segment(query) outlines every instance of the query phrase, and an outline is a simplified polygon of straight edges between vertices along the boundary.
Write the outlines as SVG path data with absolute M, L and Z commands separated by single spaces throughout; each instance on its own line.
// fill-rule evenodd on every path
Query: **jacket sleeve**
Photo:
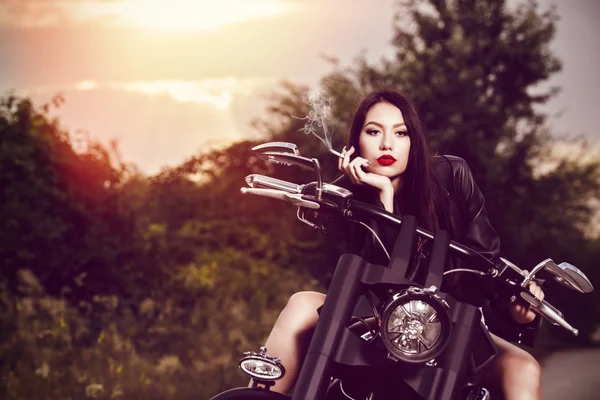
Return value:
M 497 233 L 489 221 L 485 207 L 485 198 L 476 184 L 469 168 L 465 161 L 461 160 L 454 170 L 455 189 L 462 201 L 465 218 L 467 225 L 464 244 L 479 252 L 492 261 L 496 261 L 500 255 L 500 241 Z M 483 308 L 484 318 L 491 332 L 509 341 L 525 345 L 532 346 L 536 338 L 541 321 L 539 315 L 533 322 L 526 324 L 518 324 L 509 316 L 509 303 L 507 298 L 499 295 L 492 282 L 488 282 L 484 280 L 477 280 L 477 288 L 473 287 L 473 282 L 468 286 L 473 290 L 479 291 L 478 295 L 484 296 L 487 300 Z

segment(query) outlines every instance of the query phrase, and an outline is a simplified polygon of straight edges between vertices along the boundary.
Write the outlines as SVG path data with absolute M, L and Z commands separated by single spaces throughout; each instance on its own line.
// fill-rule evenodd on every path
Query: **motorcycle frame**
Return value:
M 446 293 L 438 292 L 439 296 L 449 304 L 452 329 L 448 345 L 442 354 L 432 363 L 411 364 L 389 360 L 385 349 L 362 339 L 348 328 L 356 305 L 361 295 L 371 291 L 385 296 L 406 287 L 423 285 L 406 278 L 414 251 L 417 227 L 415 217 L 404 216 L 388 267 L 369 263 L 357 255 L 345 254 L 340 257 L 294 390 L 292 400 L 314 400 L 325 399 L 332 377 L 367 381 L 375 388 L 389 371 L 425 399 L 452 400 L 464 386 L 471 374 L 476 373 L 493 359 L 497 353 L 497 349 L 486 329 L 481 325 L 481 314 L 478 308 L 469 304 L 459 302 Z M 447 258 L 449 238 L 445 231 L 437 231 L 434 236 L 433 246 L 424 287 L 434 286 L 440 287 Z M 490 352 L 490 357 L 483 362 L 475 362 L 472 349 L 475 337 L 483 338 Z

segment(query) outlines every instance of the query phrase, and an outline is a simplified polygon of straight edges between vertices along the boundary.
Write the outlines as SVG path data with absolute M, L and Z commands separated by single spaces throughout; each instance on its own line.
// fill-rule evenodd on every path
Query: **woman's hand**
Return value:
M 370 172 L 367 172 L 370 165 L 369 161 L 361 157 L 357 157 L 350 161 L 350 156 L 356 152 L 353 146 L 349 150 L 343 149 L 342 154 L 343 158 L 338 158 L 338 169 L 346 175 L 350 179 L 353 184 L 357 185 L 366 184 L 374 187 L 382 191 L 389 189 L 393 189 L 390 178 Z M 367 171 L 363 170 L 364 167 Z
M 522 324 L 530 323 L 535 319 L 536 315 L 530 308 L 529 305 L 524 304 L 518 301 L 511 304 L 509 311 L 511 316 L 517 323 Z M 540 301 L 544 299 L 544 293 L 541 287 L 538 286 L 535 282 L 531 282 L 529 286 L 530 292 Z M 528 271 L 523 271 L 526 273 Z
M 365 184 L 371 186 L 380 190 L 380 198 L 386 210 L 392 212 L 393 210 L 393 199 L 394 193 L 391 181 L 388 177 L 369 172 L 370 162 L 362 157 L 357 157 L 350 161 L 350 157 L 355 151 L 354 146 L 349 149 L 344 149 L 341 153 L 343 157 L 338 159 L 338 169 L 346 175 L 354 185 L 358 185 Z

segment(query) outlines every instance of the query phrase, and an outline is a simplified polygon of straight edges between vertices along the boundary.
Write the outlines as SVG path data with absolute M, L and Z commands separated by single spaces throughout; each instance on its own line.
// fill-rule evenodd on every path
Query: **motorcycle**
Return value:
M 449 400 L 464 399 L 490 399 L 490 391 L 478 385 L 477 376 L 497 355 L 498 351 L 482 319 L 481 310 L 473 305 L 460 302 L 440 289 L 444 276 L 457 273 L 471 273 L 494 281 L 508 301 L 524 301 L 538 314 L 552 324 L 564 328 L 576 336 L 579 331 L 567 322 L 561 312 L 546 301 L 535 298 L 529 291 L 529 284 L 544 274 L 563 286 L 581 293 L 593 292 L 593 286 L 583 272 L 565 261 L 557 265 L 552 259 L 546 259 L 527 272 L 503 257 L 497 264 L 492 262 L 479 253 L 450 239 L 446 230 L 431 232 L 418 227 L 415 217 L 409 216 L 399 217 L 380 208 L 355 200 L 349 190 L 323 181 L 321 168 L 318 159 L 301 156 L 294 143 L 272 142 L 253 147 L 253 151 L 260 157 L 272 163 L 303 168 L 315 172 L 316 182 L 300 185 L 257 174 L 246 176 L 247 186 L 240 192 L 286 201 L 297 207 L 297 219 L 318 230 L 325 230 L 314 213 L 333 216 L 364 225 L 363 220 L 370 219 L 400 229 L 387 266 L 372 264 L 353 254 L 343 254 L 339 259 L 323 306 L 292 396 L 280 394 L 269 390 L 275 381 L 284 376 L 286 370 L 278 358 L 269 356 L 266 349 L 245 353 L 238 366 L 253 379 L 253 387 L 232 389 L 214 396 L 212 400 L 270 399 L 315 400 L 358 399 L 379 400 L 396 398 Z M 417 266 L 425 270 L 417 274 L 413 266 L 417 236 L 432 241 L 428 264 Z M 478 269 L 460 268 L 446 270 L 449 255 L 460 257 Z M 383 245 L 375 232 L 371 232 L 384 249 Z

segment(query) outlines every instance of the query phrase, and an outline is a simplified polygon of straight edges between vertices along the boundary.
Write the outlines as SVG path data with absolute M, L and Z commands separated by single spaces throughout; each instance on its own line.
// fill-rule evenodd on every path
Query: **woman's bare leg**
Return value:
M 286 371 L 285 377 L 277 381 L 271 389 L 280 393 L 288 393 L 296 381 L 300 367 L 307 351 L 310 340 L 318 319 L 317 309 L 324 304 L 325 295 L 321 293 L 305 291 L 296 293 L 290 297 L 287 304 L 280 314 L 267 340 L 265 346 L 269 355 L 279 357 Z
M 482 374 L 482 383 L 490 385 L 499 389 L 503 392 L 505 400 L 537 400 L 541 399 L 541 389 L 540 385 L 541 377 L 541 367 L 534 357 L 522 349 L 499 337 L 492 334 L 493 339 L 501 352 L 498 356 L 485 370 Z

